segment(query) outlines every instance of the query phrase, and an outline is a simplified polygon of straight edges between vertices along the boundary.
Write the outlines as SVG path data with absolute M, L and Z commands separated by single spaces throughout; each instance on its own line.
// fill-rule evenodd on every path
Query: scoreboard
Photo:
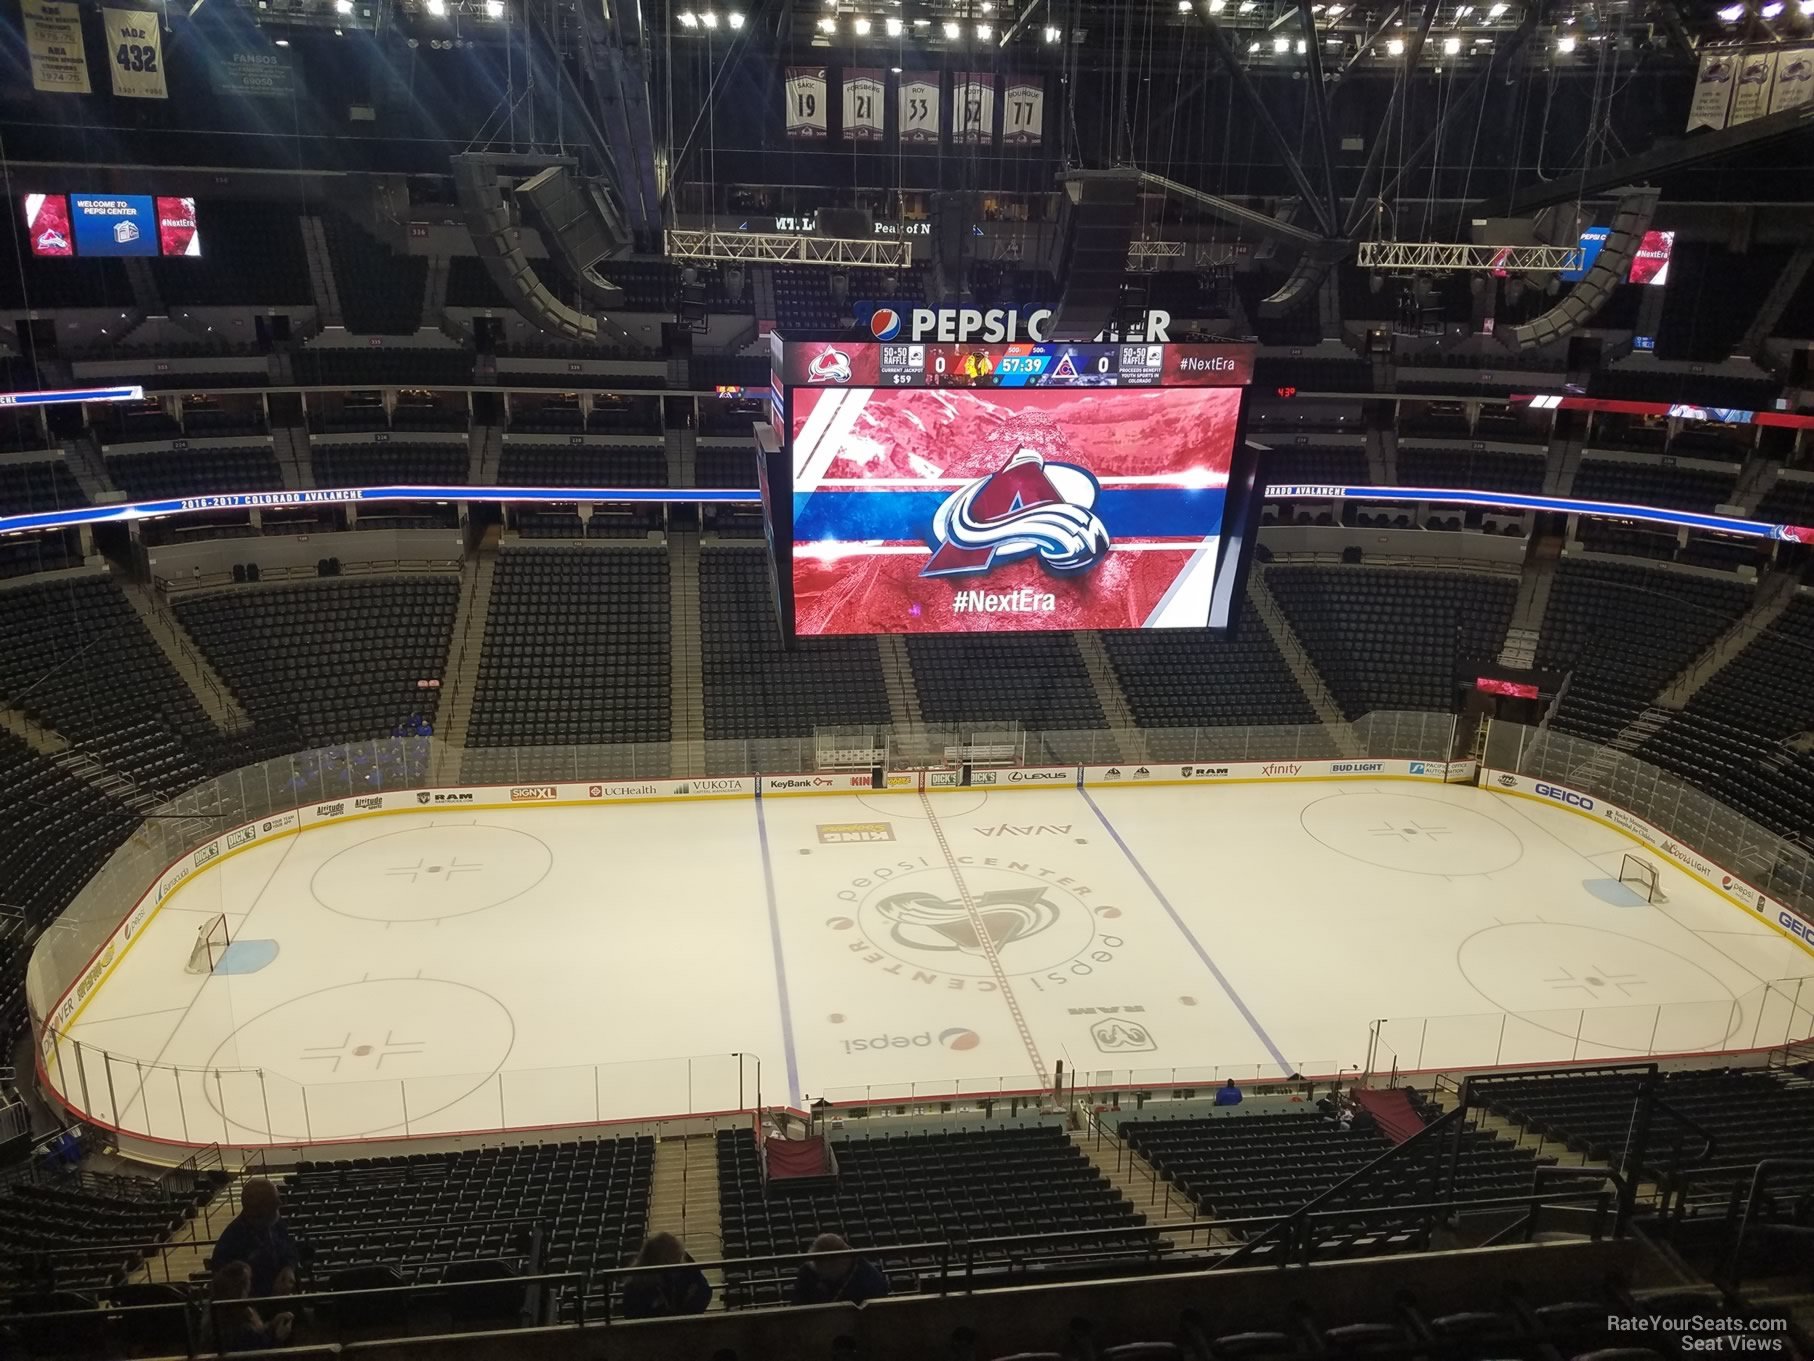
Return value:
M 1033 342 L 1000 344 L 809 341 L 787 341 L 779 347 L 776 378 L 778 387 L 939 388 L 1052 388 L 1231 387 L 1247 385 L 1251 377 L 1251 347 L 1239 345 Z

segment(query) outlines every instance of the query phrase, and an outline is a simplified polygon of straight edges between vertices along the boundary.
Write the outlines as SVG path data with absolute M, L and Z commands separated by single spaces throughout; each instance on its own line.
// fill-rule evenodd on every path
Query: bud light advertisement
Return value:
M 796 635 L 1205 627 L 1209 625 L 1242 395 L 1240 388 L 954 390 L 829 387 L 793 391 L 793 580 Z

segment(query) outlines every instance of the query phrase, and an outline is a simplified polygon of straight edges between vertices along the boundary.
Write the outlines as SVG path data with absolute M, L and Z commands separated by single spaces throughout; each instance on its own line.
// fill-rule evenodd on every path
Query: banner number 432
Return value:
M 157 47 L 146 45 L 121 43 L 117 49 L 115 55 L 116 64 L 124 71 L 141 72 L 156 72 L 159 53 Z

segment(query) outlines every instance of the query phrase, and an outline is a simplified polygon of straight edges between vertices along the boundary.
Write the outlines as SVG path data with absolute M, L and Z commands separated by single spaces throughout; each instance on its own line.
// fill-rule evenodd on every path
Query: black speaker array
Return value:
M 566 306 L 545 286 L 521 246 L 520 234 L 503 199 L 495 165 L 481 157 L 459 156 L 452 158 L 457 197 L 468 224 L 476 252 L 499 290 L 516 310 L 543 329 L 574 340 L 592 343 L 598 339 L 598 319 Z
M 1605 303 L 1615 287 L 1625 280 L 1654 214 L 1659 194 L 1657 189 L 1637 189 L 1623 192 L 1608 237 L 1595 261 L 1577 284 L 1554 306 L 1529 322 L 1501 332 L 1509 349 L 1533 348 L 1565 338 L 1589 323 Z
M 1117 315 L 1126 273 L 1127 253 L 1138 220 L 1137 175 L 1106 172 L 1065 180 L 1059 227 L 1061 246 L 1059 273 L 1062 292 L 1048 331 L 1049 339 L 1087 342 L 1107 328 Z
M 516 196 L 537 218 L 551 253 L 561 260 L 588 300 L 601 307 L 623 307 L 624 291 L 597 271 L 600 264 L 623 251 L 629 245 L 627 235 L 613 223 L 609 202 L 598 188 L 573 175 L 565 165 L 550 166 L 517 186 Z

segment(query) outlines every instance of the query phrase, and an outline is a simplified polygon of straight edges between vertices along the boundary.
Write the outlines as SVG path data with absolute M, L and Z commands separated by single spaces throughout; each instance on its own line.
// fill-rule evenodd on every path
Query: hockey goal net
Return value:
M 1622 858 L 1618 881 L 1633 891 L 1646 903 L 1656 903 L 1666 901 L 1666 897 L 1660 887 L 1660 878 L 1657 866 L 1653 862 L 1627 852 Z
M 219 967 L 231 942 L 224 914 L 215 914 L 202 923 L 197 932 L 187 965 L 187 972 L 194 974 L 211 974 Z

